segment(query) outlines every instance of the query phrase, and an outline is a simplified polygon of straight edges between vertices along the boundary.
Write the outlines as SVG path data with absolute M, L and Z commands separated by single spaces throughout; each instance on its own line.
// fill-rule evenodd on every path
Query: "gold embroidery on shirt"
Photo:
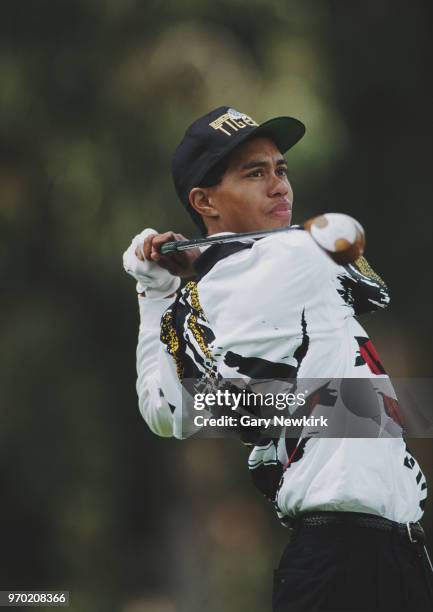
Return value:
M 200 348 L 205 356 L 209 359 L 213 361 L 213 356 L 205 342 L 203 333 L 201 327 L 198 323 L 196 315 L 191 314 L 188 320 L 188 327 L 191 331 Z
M 366 259 L 362 255 L 355 260 L 354 265 L 360 272 L 360 273 L 384 286 L 386 286 L 384 281 L 371 267 Z
M 197 314 L 191 314 L 188 320 L 188 326 L 200 348 L 203 354 L 209 361 L 208 373 L 213 377 L 215 374 L 212 364 L 214 364 L 215 360 L 213 355 L 205 341 L 203 328 L 198 321 L 199 316 L 205 320 L 205 316 L 199 300 L 197 282 L 191 281 L 184 288 L 189 290 L 189 300 L 193 309 L 195 310 Z
M 166 345 L 168 353 L 173 357 L 175 361 L 177 374 L 179 379 L 182 380 L 182 375 L 183 367 L 179 356 L 180 342 L 173 320 L 173 314 L 171 310 L 167 310 L 164 314 L 161 320 L 161 330 L 160 337 L 162 342 Z
M 182 297 L 186 305 L 190 307 L 183 321 L 183 329 L 184 339 L 188 344 L 188 331 L 192 335 L 200 349 L 202 355 L 204 359 L 204 366 L 210 378 L 216 378 L 216 372 L 215 359 L 205 339 L 203 325 L 198 321 L 201 319 L 205 322 L 207 321 L 199 300 L 197 284 L 195 281 L 190 281 L 185 287 L 182 293 Z M 167 346 L 167 351 L 175 360 L 178 377 L 181 383 L 184 378 L 184 364 L 182 363 L 181 346 L 181 341 L 175 323 L 171 307 L 164 314 L 161 320 L 161 341 Z
M 197 283 L 194 281 L 190 281 L 185 285 L 185 290 L 189 291 L 191 305 L 200 315 L 204 317 L 204 313 L 199 300 Z

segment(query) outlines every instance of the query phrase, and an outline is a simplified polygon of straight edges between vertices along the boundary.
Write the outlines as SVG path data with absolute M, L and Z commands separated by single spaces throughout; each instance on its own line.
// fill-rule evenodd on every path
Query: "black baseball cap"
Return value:
M 200 215 L 191 207 L 188 199 L 191 189 L 198 187 L 212 168 L 226 157 L 239 145 L 251 137 L 265 136 L 273 140 L 278 148 L 283 154 L 296 144 L 305 134 L 305 125 L 300 121 L 291 117 L 278 117 L 259 124 L 249 116 L 228 106 L 221 106 L 194 121 L 188 128 L 182 140 L 175 151 L 172 162 L 172 175 L 176 191 L 180 199 L 202 231 L 203 223 Z

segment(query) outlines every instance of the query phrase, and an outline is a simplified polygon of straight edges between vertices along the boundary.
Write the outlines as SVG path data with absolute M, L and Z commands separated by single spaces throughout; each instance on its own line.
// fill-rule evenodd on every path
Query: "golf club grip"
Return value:
M 190 243 L 193 241 L 186 240 L 184 241 L 171 241 L 166 243 L 161 246 L 160 253 L 163 255 L 168 255 L 173 253 L 179 251 L 187 250 L 195 247 L 195 245 Z

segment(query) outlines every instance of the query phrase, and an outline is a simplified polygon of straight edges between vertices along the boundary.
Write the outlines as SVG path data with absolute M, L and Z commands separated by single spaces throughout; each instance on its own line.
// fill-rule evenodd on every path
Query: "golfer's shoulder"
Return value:
M 305 231 L 301 226 L 292 226 L 285 231 L 283 230 L 271 234 L 256 242 L 256 246 L 261 249 L 272 250 L 282 249 L 291 247 L 301 249 L 315 251 L 316 244 L 312 238 L 309 232 Z
M 290 266 L 301 266 L 316 265 L 323 260 L 324 251 L 318 246 L 309 233 L 301 228 L 295 227 L 286 232 L 279 232 L 266 237 L 256 242 L 251 253 L 262 259 L 276 260 L 274 262 L 290 262 Z
M 323 260 L 323 252 L 315 243 L 308 232 L 299 229 L 291 231 L 273 234 L 252 242 L 234 243 L 210 248 L 201 259 L 199 266 L 199 280 L 201 284 L 221 281 L 225 283 L 229 280 L 251 281 L 251 277 L 259 278 L 264 277 L 275 281 L 281 271 L 289 269 L 293 272 L 298 269 L 308 273 L 308 268 L 318 269 L 318 262 Z

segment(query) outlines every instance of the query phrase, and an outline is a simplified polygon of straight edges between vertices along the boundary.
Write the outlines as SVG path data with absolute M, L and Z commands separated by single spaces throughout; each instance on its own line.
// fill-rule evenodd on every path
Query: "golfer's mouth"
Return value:
M 291 219 L 291 203 L 284 201 L 280 201 L 273 206 L 270 211 L 269 214 L 274 217 L 282 219 Z

